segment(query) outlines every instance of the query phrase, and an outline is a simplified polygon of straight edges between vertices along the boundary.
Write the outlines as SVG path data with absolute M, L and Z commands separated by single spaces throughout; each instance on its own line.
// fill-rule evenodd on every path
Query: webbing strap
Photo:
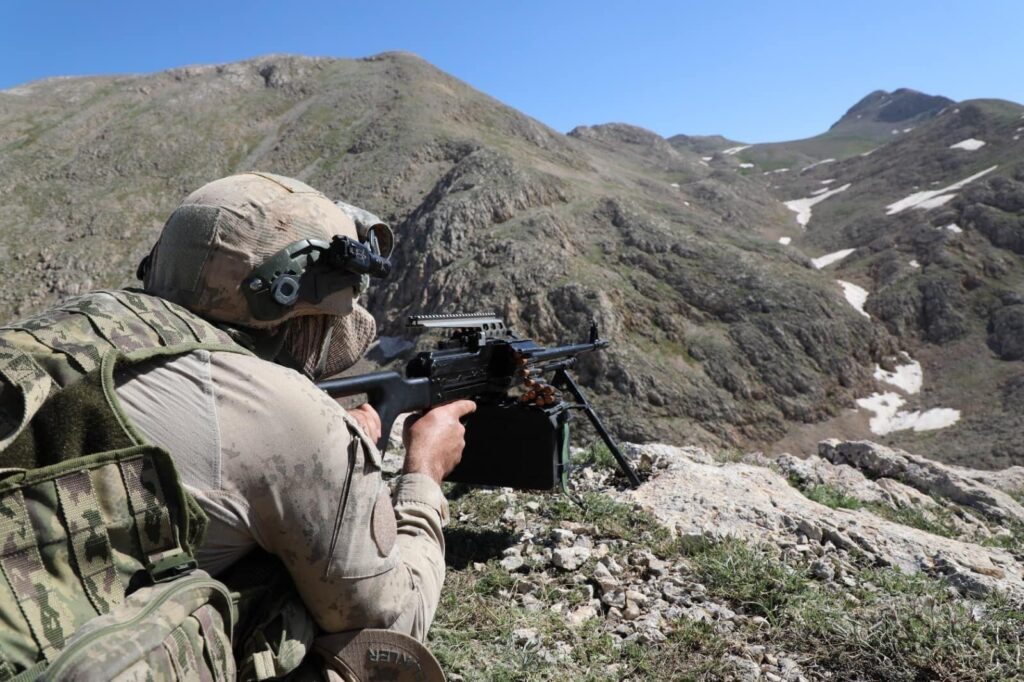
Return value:
M 208 673 L 204 675 L 205 670 L 198 663 L 195 652 L 183 627 L 187 624 L 187 620 L 178 627 L 171 631 L 171 636 L 164 640 L 169 644 L 174 643 L 171 647 L 177 655 L 177 660 L 181 668 L 184 680 L 201 680 L 208 677 Z
M 146 339 L 152 338 L 153 333 L 146 324 L 135 316 L 115 315 L 108 309 L 104 309 L 94 297 L 82 297 L 70 303 L 75 313 L 86 317 L 98 334 L 116 349 L 122 352 L 130 352 L 154 345 Z
M 57 308 L 40 313 L 7 328 L 27 332 L 41 344 L 51 349 L 68 355 L 85 373 L 98 367 L 102 356 L 101 352 L 90 341 L 92 327 L 86 318 L 66 309 Z
M 22 412 L 20 421 L 15 428 L 0 440 L 0 451 L 7 447 L 21 432 L 48 397 L 53 383 L 51 378 L 35 361 L 32 357 L 0 337 L 0 374 L 22 393 Z
M 57 477 L 55 481 L 61 511 L 81 583 L 90 601 L 99 616 L 108 612 L 121 601 L 125 590 L 116 570 L 110 541 L 93 485 L 90 473 L 84 470 Z
M 24 497 L 20 489 L 13 489 L 0 499 L 0 567 L 15 596 L 17 603 L 44 658 L 49 661 L 65 646 L 64 627 L 69 627 L 77 621 L 58 594 L 46 588 L 48 573 L 42 561 L 37 545 L 37 539 L 32 528 Z
M 175 526 L 171 519 L 167 508 L 161 501 L 164 497 L 157 472 L 149 457 L 122 460 L 119 464 L 142 552 L 146 557 L 180 546 Z
M 162 345 L 171 346 L 193 341 L 191 330 L 177 318 L 173 316 L 153 299 L 124 291 L 109 291 L 108 293 L 122 305 L 137 316 L 153 330 L 160 338 Z
M 196 340 L 202 343 L 231 343 L 230 337 L 226 334 L 218 330 L 214 327 L 198 319 L 183 308 L 164 299 L 160 298 L 158 301 L 172 314 L 179 318 L 191 331 Z
M 193 615 L 198 622 L 208 651 L 210 667 L 214 677 L 215 682 L 228 682 L 224 674 L 227 658 L 233 656 L 232 652 L 225 649 L 222 638 L 218 634 L 220 630 L 214 622 L 213 617 L 216 608 L 210 604 L 204 604 L 197 609 Z

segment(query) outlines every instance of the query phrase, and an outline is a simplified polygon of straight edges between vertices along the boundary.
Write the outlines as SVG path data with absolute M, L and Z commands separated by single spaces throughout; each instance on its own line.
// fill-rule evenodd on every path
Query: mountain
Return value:
M 947 97 L 929 95 L 910 89 L 902 88 L 890 93 L 883 90 L 877 90 L 866 96 L 847 111 L 845 115 L 829 128 L 830 133 L 855 131 L 884 140 L 893 127 L 899 125 L 905 126 L 920 124 L 933 118 L 948 106 L 955 102 Z
M 861 286 L 869 293 L 864 310 L 881 323 L 924 368 L 924 390 L 909 399 L 906 409 L 942 406 L 958 410 L 963 417 L 953 427 L 931 431 L 902 431 L 889 436 L 902 447 L 931 451 L 941 448 L 947 456 L 963 463 L 985 460 L 996 466 L 1020 460 L 1020 434 L 1024 424 L 1024 355 L 1019 340 L 1024 324 L 1024 219 L 1024 165 L 1021 160 L 1024 106 L 999 100 L 975 100 L 948 105 L 912 130 L 894 137 L 872 152 L 808 168 L 803 172 L 770 174 L 774 194 L 793 205 L 816 200 L 805 228 L 793 224 L 791 246 L 813 257 L 851 252 L 826 268 L 838 278 Z
M 565 136 L 454 79 L 411 54 L 389 53 L 358 61 L 275 56 L 218 66 L 187 67 L 150 75 L 47 80 L 0 93 L 0 249 L 9 256 L 1 262 L 0 312 L 9 318 L 88 288 L 126 284 L 176 202 L 203 182 L 241 170 L 258 169 L 299 177 L 329 194 L 380 213 L 397 229 L 396 278 L 370 291 L 368 303 L 385 337 L 406 337 L 406 315 L 495 308 L 517 331 L 550 343 L 582 337 L 593 318 L 613 344 L 608 351 L 580 362 L 579 375 L 618 435 L 638 442 L 657 439 L 722 447 L 806 450 L 817 429 L 836 428 L 845 436 L 871 435 L 867 411 L 856 403 L 884 389 L 876 364 L 905 374 L 903 351 L 927 364 L 933 352 L 955 366 L 963 343 L 1001 378 L 1020 361 L 990 357 L 990 346 L 1014 348 L 1015 303 L 985 332 L 989 318 L 972 308 L 963 334 L 939 342 L 933 329 L 955 324 L 959 298 L 944 299 L 925 283 L 959 272 L 915 238 L 912 225 L 898 239 L 867 219 L 888 220 L 878 201 L 943 168 L 938 182 L 968 174 L 1004 142 L 968 152 L 941 148 L 918 159 L 947 120 L 979 120 L 977 135 L 986 135 L 1003 103 L 981 103 L 937 115 L 864 157 L 855 155 L 810 170 L 769 173 L 743 144 L 720 138 L 665 138 L 622 123 L 580 127 Z M 970 301 L 1012 288 L 1020 257 L 981 234 L 981 223 L 1004 245 L 1016 239 L 1011 207 L 995 185 L 961 220 L 967 237 L 984 239 L 985 262 L 942 249 L 983 281 L 957 280 Z M 940 428 L 915 451 L 960 462 L 972 456 L 983 465 L 1024 459 L 1011 409 L 1021 392 L 1011 386 L 1006 410 L 990 420 L 1001 435 L 971 454 L 965 445 L 947 453 Z M 912 245 L 922 269 L 906 297 L 881 309 L 884 262 L 898 262 Z M 848 302 L 851 289 L 836 283 L 836 273 L 815 268 L 811 257 L 854 246 L 875 257 L 869 270 L 861 251 L 835 266 L 867 291 L 866 314 Z M 834 166 L 852 186 L 807 207 L 806 232 L 784 202 L 814 196 Z M 934 407 L 955 410 L 952 392 L 957 369 L 940 372 L 927 365 L 922 396 L 943 390 Z M 987 177 L 1014 181 L 1010 161 Z M 898 222 L 925 215 L 916 209 L 894 217 Z M 889 171 L 900 179 L 873 179 Z
M 903 88 L 890 92 L 877 90 L 864 97 L 853 106 L 824 133 L 805 139 L 781 142 L 745 145 L 736 141 L 712 151 L 720 151 L 724 148 L 739 148 L 741 162 L 751 162 L 763 170 L 799 170 L 817 162 L 845 158 L 869 151 L 897 136 L 909 133 L 917 126 L 929 121 L 954 102 L 946 97 L 929 95 L 910 89 Z M 669 139 L 675 144 L 686 144 L 677 136 Z

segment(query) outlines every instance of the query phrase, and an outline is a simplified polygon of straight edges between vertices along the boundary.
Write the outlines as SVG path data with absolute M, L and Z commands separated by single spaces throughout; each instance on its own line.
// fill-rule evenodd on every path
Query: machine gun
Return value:
M 569 421 L 573 410 L 583 411 L 634 488 L 640 480 L 567 370 L 573 368 L 579 354 L 606 348 L 610 342 L 599 338 L 596 324 L 591 325 L 588 342 L 545 348 L 531 340 L 517 337 L 493 314 L 464 315 L 425 315 L 409 317 L 409 326 L 421 330 L 443 330 L 449 334 L 434 351 L 420 352 L 407 363 L 404 376 L 392 370 L 319 382 L 317 386 L 335 398 L 364 394 L 381 419 L 382 433 L 378 446 L 384 452 L 392 425 L 399 414 L 422 410 L 458 399 L 471 399 L 477 402 L 477 411 L 465 418 L 466 444 L 460 464 L 448 477 L 449 481 L 530 489 L 564 488 L 568 471 Z

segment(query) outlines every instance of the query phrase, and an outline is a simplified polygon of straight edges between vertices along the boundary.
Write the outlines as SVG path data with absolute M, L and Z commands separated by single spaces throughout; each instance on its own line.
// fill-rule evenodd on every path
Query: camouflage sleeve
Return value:
M 258 544 L 283 559 L 303 599 L 320 627 L 329 632 L 366 628 L 391 628 L 423 640 L 435 612 L 444 575 L 443 523 L 447 520 L 447 505 L 438 484 L 423 475 L 400 476 L 394 496 L 382 478 L 380 452 L 359 432 L 357 424 L 332 400 L 299 374 L 248 357 L 217 358 L 214 367 L 223 456 L 222 487 L 249 502 L 251 531 Z M 233 365 L 233 376 L 225 376 L 226 365 Z M 254 402 L 253 396 L 267 396 Z

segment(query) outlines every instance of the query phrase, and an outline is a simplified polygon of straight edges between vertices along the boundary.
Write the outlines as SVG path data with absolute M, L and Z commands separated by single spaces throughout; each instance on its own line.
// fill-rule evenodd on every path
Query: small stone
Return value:
M 626 601 L 625 591 L 620 588 L 616 588 L 602 594 L 601 601 L 607 606 L 620 609 L 625 607 Z
M 528 611 L 534 612 L 542 609 L 544 605 L 538 598 L 531 594 L 526 594 L 521 597 L 521 602 L 524 608 Z
M 589 536 L 583 535 L 579 535 L 574 542 L 574 546 L 587 548 L 588 549 L 593 549 L 593 540 Z
M 599 543 L 595 549 L 593 553 L 594 558 L 599 559 L 604 557 L 608 554 L 609 550 L 608 545 L 604 543 Z
M 524 505 L 526 508 L 528 510 L 535 513 L 540 510 L 540 504 L 535 501 L 529 501 Z
M 709 604 L 707 608 L 711 611 L 721 620 L 733 620 L 736 616 L 735 612 L 723 605 L 715 604 Z
M 707 611 L 701 607 L 697 606 L 693 606 L 684 610 L 684 615 L 691 620 L 698 622 L 704 622 L 711 623 L 713 619 Z
M 814 577 L 825 582 L 831 582 L 835 576 L 835 571 L 830 562 L 822 560 L 816 560 L 810 566 L 811 572 Z
M 667 572 L 667 563 L 664 561 L 656 557 L 652 556 L 647 565 L 647 571 L 650 575 L 658 577 L 665 575 Z
M 511 556 L 518 556 L 522 554 L 522 549 L 519 545 L 514 545 L 503 550 L 502 555 L 506 557 Z
M 563 547 L 557 549 L 552 552 L 552 563 L 558 568 L 569 571 L 576 570 L 590 557 L 590 550 L 582 547 Z
M 598 563 L 595 567 L 592 576 L 595 581 L 603 593 L 610 591 L 617 587 L 619 583 L 618 579 L 613 575 L 603 563 Z
M 513 631 L 513 637 L 516 644 L 525 647 L 537 644 L 540 641 L 536 630 L 529 628 L 521 628 Z
M 560 528 L 556 528 L 551 531 L 551 540 L 554 546 L 559 547 L 568 547 L 572 545 L 576 538 L 576 534 L 569 530 Z
M 763 658 L 766 648 L 764 645 L 749 645 L 744 648 L 744 653 L 753 661 L 759 663 Z
M 640 617 L 641 613 L 639 605 L 635 602 L 629 599 L 626 599 L 626 604 L 623 610 L 623 619 L 629 621 L 635 620 Z
M 626 599 L 635 602 L 639 606 L 645 606 L 648 602 L 648 597 L 641 592 L 631 589 L 627 589 L 625 592 Z
M 779 659 L 779 664 L 783 677 L 787 679 L 791 677 L 795 677 L 799 672 L 799 666 L 797 662 L 790 658 L 784 657 Z
M 590 620 L 597 617 L 600 611 L 600 606 L 598 602 L 596 606 L 594 602 L 590 602 L 579 607 L 568 614 L 567 619 L 568 624 L 572 627 L 577 627 Z
M 611 555 L 606 555 L 599 562 L 606 567 L 611 574 L 617 576 L 623 574 L 623 569 L 615 560 Z
M 520 580 L 515 584 L 514 589 L 515 593 L 523 595 L 524 594 L 531 594 L 536 592 L 539 587 L 538 585 L 528 580 Z
M 510 555 L 500 561 L 500 566 L 508 572 L 515 572 L 525 565 L 524 559 L 519 555 Z
M 732 666 L 734 675 L 733 679 L 743 682 L 754 682 L 761 678 L 761 671 L 759 666 L 754 662 L 731 654 L 728 658 Z

